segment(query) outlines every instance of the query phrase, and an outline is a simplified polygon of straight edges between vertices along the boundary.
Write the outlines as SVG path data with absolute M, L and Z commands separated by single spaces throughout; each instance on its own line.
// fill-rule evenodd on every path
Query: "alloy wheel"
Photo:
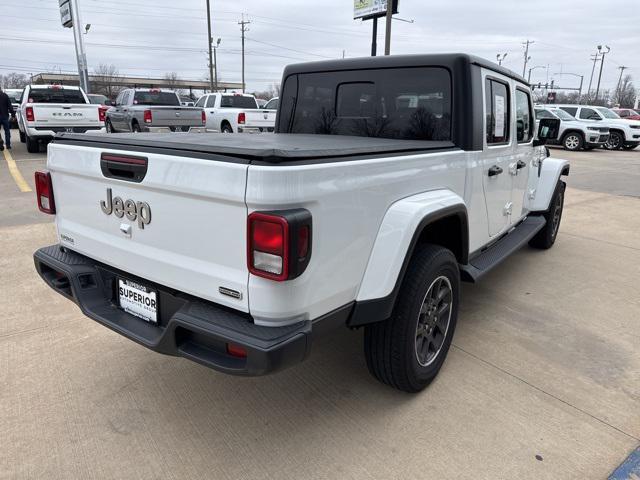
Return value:
M 448 331 L 451 318 L 453 294 L 450 280 L 445 276 L 441 275 L 432 282 L 426 293 L 421 306 L 417 321 L 415 339 L 415 350 L 417 361 L 424 368 L 434 362 L 441 350 Z

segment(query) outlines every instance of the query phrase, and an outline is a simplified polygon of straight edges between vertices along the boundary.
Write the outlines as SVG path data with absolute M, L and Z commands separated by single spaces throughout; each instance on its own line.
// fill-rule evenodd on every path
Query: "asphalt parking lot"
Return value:
M 30 155 L 16 139 L 10 156 L 0 156 L 0 264 L 4 273 L 0 317 L 0 411 L 0 478 L 200 478 L 345 479 L 354 478 L 513 479 L 606 479 L 640 443 L 640 234 L 640 152 L 567 152 L 554 148 L 552 154 L 572 161 L 561 232 L 553 250 L 523 249 L 477 284 L 464 286 L 459 322 L 449 356 L 437 380 L 420 395 L 406 395 L 379 384 L 368 375 L 362 349 L 362 331 L 341 330 L 318 342 L 307 362 L 273 376 L 258 378 L 229 377 L 182 359 L 162 356 L 147 350 L 84 317 L 76 306 L 45 286 L 33 269 L 32 252 L 56 241 L 51 218 L 36 211 L 32 173 L 45 165 L 45 154 Z

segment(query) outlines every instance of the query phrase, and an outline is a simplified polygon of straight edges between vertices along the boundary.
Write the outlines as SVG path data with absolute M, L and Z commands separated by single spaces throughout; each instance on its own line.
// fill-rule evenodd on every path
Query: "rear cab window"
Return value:
M 485 118 L 486 140 L 487 145 L 505 145 L 509 143 L 510 125 L 510 104 L 509 87 L 507 83 L 493 78 L 486 78 L 485 83 Z
M 80 90 L 51 87 L 49 88 L 31 88 L 29 94 L 28 103 L 41 103 L 64 104 L 86 104 L 87 102 Z
M 257 103 L 254 97 L 247 96 L 241 95 L 222 95 L 221 100 L 221 108 L 228 108 L 251 109 L 258 109 Z
M 290 106 L 285 102 L 279 112 L 291 133 L 346 135 L 396 139 L 429 140 L 447 141 L 451 139 L 451 76 L 447 69 L 439 67 L 408 67 L 387 70 L 377 69 L 298 74 L 288 77 L 283 88 L 283 92 L 295 92 L 295 104 Z
M 133 104 L 136 105 L 161 106 L 181 106 L 179 99 L 176 94 L 171 92 L 151 91 L 137 91 L 134 93 Z

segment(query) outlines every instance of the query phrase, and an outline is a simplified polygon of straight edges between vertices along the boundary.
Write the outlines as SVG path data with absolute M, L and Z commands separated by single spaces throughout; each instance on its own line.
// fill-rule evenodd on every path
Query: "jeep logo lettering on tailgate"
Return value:
M 137 222 L 140 229 L 144 229 L 144 226 L 150 224 L 151 220 L 151 212 L 149 204 L 145 202 L 136 202 L 130 199 L 124 200 L 124 201 L 119 197 L 112 198 L 112 188 L 107 188 L 107 199 L 100 202 L 100 206 L 103 212 L 109 216 L 112 212 L 116 217 L 121 218 L 126 215 L 127 219 Z

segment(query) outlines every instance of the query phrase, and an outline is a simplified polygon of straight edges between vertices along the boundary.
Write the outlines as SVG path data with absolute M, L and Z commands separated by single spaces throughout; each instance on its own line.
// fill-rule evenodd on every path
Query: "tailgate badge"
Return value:
M 242 299 L 242 293 L 238 291 L 230 289 L 220 286 L 219 289 L 219 293 L 240 300 Z
M 126 214 L 126 218 L 131 221 L 137 221 L 138 227 L 143 230 L 146 225 L 151 224 L 151 210 L 149 204 L 145 202 L 135 201 L 131 199 L 124 200 L 118 196 L 112 197 L 112 189 L 108 188 L 106 192 L 107 198 L 100 202 L 100 209 L 107 215 L 113 214 L 118 218 L 123 218 Z

